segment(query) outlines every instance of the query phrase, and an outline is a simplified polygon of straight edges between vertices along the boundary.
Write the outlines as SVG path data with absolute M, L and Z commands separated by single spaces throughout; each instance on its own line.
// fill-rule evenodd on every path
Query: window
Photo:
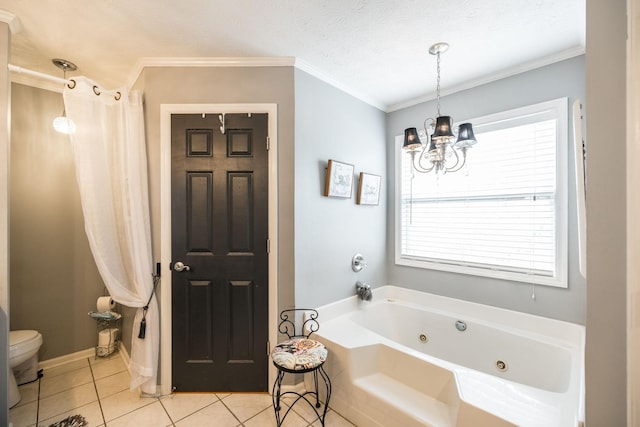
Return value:
M 469 152 L 465 169 L 441 176 L 412 172 L 410 155 L 401 151 L 402 136 L 397 137 L 396 186 L 396 260 L 397 264 L 562 287 L 567 287 L 567 193 L 566 189 L 568 161 L 567 99 L 564 98 L 471 120 L 478 142 Z

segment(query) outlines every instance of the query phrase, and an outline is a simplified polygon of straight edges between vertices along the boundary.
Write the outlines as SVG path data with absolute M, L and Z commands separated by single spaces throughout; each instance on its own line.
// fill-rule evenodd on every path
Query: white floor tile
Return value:
M 68 412 L 74 409 L 88 404 L 97 401 L 97 395 L 93 383 L 89 383 L 40 399 L 39 419 L 47 419 L 60 414 Z
M 113 420 L 108 422 L 108 427 L 156 427 L 171 426 L 173 425 L 169 417 L 160 403 L 156 400 L 155 402 L 133 411 Z
M 125 390 L 128 390 L 130 385 L 130 376 L 127 371 L 123 371 L 113 375 L 98 379 L 95 382 L 99 398 L 102 399 L 109 396 Z
M 129 392 L 130 377 L 122 358 L 117 354 L 110 358 L 87 359 L 48 369 L 40 384 L 40 403 L 39 426 L 46 426 L 75 414 L 83 415 L 91 427 L 165 427 L 169 426 L 184 427 L 210 426 L 215 427 L 275 427 L 276 423 L 271 396 L 267 393 L 233 393 L 229 394 L 199 393 L 177 393 L 159 398 L 141 397 L 138 391 Z M 36 427 L 38 383 L 21 386 L 24 400 L 10 411 L 9 419 L 15 427 Z M 282 427 L 320 427 L 320 423 L 311 407 L 307 403 L 299 401 L 285 419 Z M 325 427 L 356 427 L 334 411 L 328 410 Z M 293 399 L 287 398 L 283 400 L 283 415 Z
M 329 410 L 326 417 L 325 422 L 325 427 L 355 427 L 355 425 L 351 423 L 337 413 L 331 410 Z M 317 421 L 312 424 L 312 427 L 321 427 L 321 424 L 319 420 L 315 420 Z
M 273 407 L 269 407 L 255 416 L 244 422 L 244 427 L 276 427 L 277 425 Z M 296 413 L 292 411 L 286 417 L 281 427 L 305 427 L 310 424 Z M 283 407 L 283 412 L 280 414 L 283 415 L 288 407 Z
M 40 398 L 46 397 L 84 384 L 93 383 L 93 378 L 89 366 L 87 366 L 82 368 L 67 372 L 54 376 L 42 376 L 40 388 Z
M 105 420 L 108 424 L 112 420 L 135 410 L 153 403 L 157 402 L 156 398 L 141 397 L 138 392 L 130 392 L 128 389 L 112 395 L 100 400 L 102 407 Z
M 44 376 L 49 378 L 66 373 L 79 369 L 89 367 L 89 361 L 85 358 L 71 362 L 70 362 L 57 366 L 45 369 L 43 370 Z
M 9 410 L 9 422 L 13 423 L 13 427 L 26 427 L 32 425 L 36 423 L 37 412 L 37 408 L 38 402 L 34 401 L 23 405 L 17 406 Z
M 99 403 L 96 401 L 89 404 L 55 416 L 47 419 L 40 418 L 39 425 L 43 426 L 47 426 L 73 415 L 80 415 L 85 418 L 89 426 L 99 426 L 104 424 L 104 421 Z
M 174 422 L 178 421 L 210 405 L 219 400 L 215 394 L 201 393 L 176 393 L 167 396 L 163 396 L 159 399 L 161 403 L 167 411 L 169 415 Z
M 235 427 L 241 425 L 238 420 L 220 401 L 218 401 L 191 415 L 175 423 L 176 427 L 200 427 L 204 426 L 227 427 Z
M 92 363 L 91 367 L 95 381 L 96 380 L 125 371 L 128 371 L 122 359 L 118 354 L 110 359 L 104 359 L 96 361 L 96 363 Z
M 254 393 L 248 394 L 234 393 L 224 398 L 222 401 L 224 405 L 228 407 L 231 412 L 243 422 L 254 416 L 269 407 L 272 407 L 272 400 L 270 395 L 266 393 Z
M 295 412 L 303 418 L 309 423 L 311 423 L 318 420 L 318 416 L 315 410 L 315 397 L 311 395 L 306 395 L 307 399 L 314 405 L 313 407 L 303 399 L 298 400 L 295 404 L 293 410 Z M 295 397 L 290 397 L 288 396 L 281 399 L 284 404 L 288 406 L 291 406 L 295 400 Z M 321 407 L 317 409 L 321 416 L 324 410 L 324 406 L 321 401 Z

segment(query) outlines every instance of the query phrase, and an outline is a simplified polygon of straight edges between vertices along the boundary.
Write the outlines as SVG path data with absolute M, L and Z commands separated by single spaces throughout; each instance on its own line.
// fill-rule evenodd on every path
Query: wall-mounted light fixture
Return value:
M 429 49 L 429 53 L 437 57 L 437 118 L 426 118 L 424 122 L 425 142 L 421 141 L 416 127 L 404 129 L 404 143 L 402 148 L 410 153 L 414 170 L 423 173 L 434 171 L 441 174 L 458 171 L 463 167 L 466 161 L 467 149 L 471 148 L 476 142 L 471 122 L 460 124 L 455 135 L 452 126 L 452 116 L 441 116 L 440 111 L 440 55 L 448 49 L 449 45 L 444 42 L 433 44 Z
M 56 131 L 62 133 L 67 134 L 71 134 L 75 132 L 76 128 L 75 124 L 70 118 L 66 117 L 66 113 L 63 104 L 63 111 L 61 116 L 56 117 L 53 121 L 53 126 Z M 69 61 L 62 59 L 57 58 L 52 60 L 53 64 L 59 68 L 63 70 L 64 79 L 66 80 L 66 71 L 73 71 L 77 70 L 77 66 L 73 63 Z

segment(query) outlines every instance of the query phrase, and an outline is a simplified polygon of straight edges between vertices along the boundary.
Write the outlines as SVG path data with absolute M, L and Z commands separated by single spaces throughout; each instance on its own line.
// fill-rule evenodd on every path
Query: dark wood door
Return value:
M 226 114 L 225 119 L 225 133 L 221 132 L 219 114 L 174 114 L 172 118 L 172 278 L 172 382 L 177 391 L 268 391 L 267 323 L 268 307 L 268 256 L 267 252 L 268 200 L 267 114 Z M 186 266 L 181 272 L 178 262 Z

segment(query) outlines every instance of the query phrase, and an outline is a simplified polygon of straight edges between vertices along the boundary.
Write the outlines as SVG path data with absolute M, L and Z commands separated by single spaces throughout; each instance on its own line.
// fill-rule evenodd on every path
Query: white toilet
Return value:
M 37 353 L 43 341 L 42 336 L 38 331 L 32 330 L 18 330 L 14 331 L 10 331 L 9 342 L 10 346 L 9 351 L 9 407 L 15 406 L 21 399 L 16 380 L 14 368 L 23 367 L 20 365 L 29 365 L 30 362 L 35 365 L 35 369 L 37 372 Z M 34 380 L 38 377 L 36 372 L 31 373 L 27 371 L 27 375 L 35 375 L 35 377 L 26 379 L 28 381 Z M 27 366 L 27 369 L 31 367 Z

